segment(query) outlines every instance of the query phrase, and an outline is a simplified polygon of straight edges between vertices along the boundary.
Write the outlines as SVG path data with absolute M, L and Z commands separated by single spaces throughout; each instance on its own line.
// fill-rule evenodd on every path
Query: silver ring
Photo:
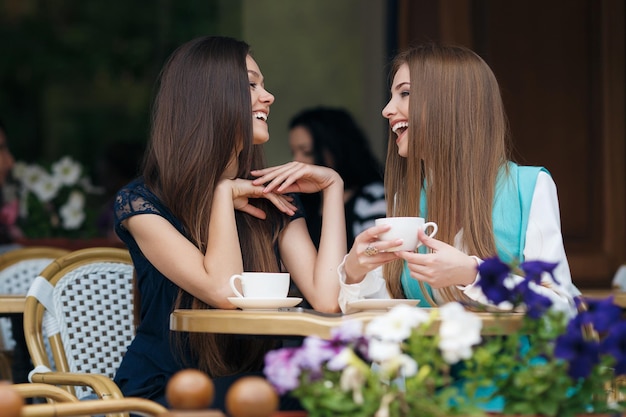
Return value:
M 377 248 L 371 245 L 368 245 L 364 251 L 364 253 L 368 256 L 373 256 L 377 254 L 379 252 Z

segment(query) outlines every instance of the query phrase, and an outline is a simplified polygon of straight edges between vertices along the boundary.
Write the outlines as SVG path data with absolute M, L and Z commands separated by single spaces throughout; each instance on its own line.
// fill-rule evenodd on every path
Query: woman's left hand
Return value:
M 475 281 L 477 273 L 477 264 L 474 258 L 443 242 L 428 236 L 420 229 L 418 236 L 423 245 L 433 250 L 432 253 L 424 254 L 405 251 L 395 252 L 397 256 L 407 261 L 408 267 L 412 278 L 427 283 L 436 289 L 454 285 L 470 285 Z
M 267 193 L 272 192 L 283 194 L 292 192 L 301 193 L 315 193 L 326 189 L 332 185 L 337 184 L 343 186 L 343 182 L 341 178 L 333 169 L 321 166 L 313 165 L 294 161 L 278 166 L 253 171 L 250 173 L 258 178 L 253 181 L 253 185 L 259 185 L 266 184 L 263 192 Z

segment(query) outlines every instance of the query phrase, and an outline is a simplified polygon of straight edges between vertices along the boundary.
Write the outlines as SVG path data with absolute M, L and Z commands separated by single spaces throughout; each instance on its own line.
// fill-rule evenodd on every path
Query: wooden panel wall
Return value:
M 398 43 L 401 48 L 411 43 L 432 39 L 466 45 L 478 52 L 491 66 L 500 82 L 513 136 L 515 158 L 523 164 L 547 166 L 557 183 L 565 245 L 574 281 L 581 288 L 608 287 L 617 267 L 626 261 L 626 201 L 625 58 L 624 26 L 626 18 L 624 2 L 620 0 L 521 0 L 513 1 L 485 0 L 401 0 L 398 5 Z

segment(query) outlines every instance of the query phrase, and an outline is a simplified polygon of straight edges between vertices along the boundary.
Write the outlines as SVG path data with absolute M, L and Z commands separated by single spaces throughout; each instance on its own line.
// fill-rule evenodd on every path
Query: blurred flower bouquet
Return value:
M 281 394 L 288 392 L 299 399 L 311 417 L 334 416 L 374 417 L 480 415 L 490 410 L 503 413 L 568 417 L 589 412 L 614 412 L 624 406 L 609 392 L 616 375 L 626 374 L 626 322 L 620 318 L 621 310 L 609 300 L 589 301 L 578 315 L 573 311 L 559 311 L 551 307 L 551 300 L 532 290 L 543 273 L 551 273 L 555 265 L 541 262 L 526 262 L 518 266 L 527 274 L 523 279 L 513 280 L 510 266 L 495 259 L 486 260 L 480 267 L 482 290 L 493 304 L 508 310 L 523 309 L 521 327 L 507 336 L 481 336 L 482 321 L 479 315 L 470 311 L 459 303 L 449 303 L 437 309 L 422 309 L 400 305 L 371 321 L 363 330 L 358 320 L 348 320 L 327 340 L 308 336 L 301 347 L 275 350 L 266 355 L 265 374 Z
M 94 217 L 97 215 L 88 203 L 90 197 L 101 193 L 84 174 L 82 165 L 66 155 L 52 165 L 49 171 L 40 165 L 17 162 L 12 171 L 13 178 L 17 181 L 15 193 L 17 200 L 17 224 L 24 237 L 31 238 L 64 237 L 69 238 L 89 238 L 97 235 Z

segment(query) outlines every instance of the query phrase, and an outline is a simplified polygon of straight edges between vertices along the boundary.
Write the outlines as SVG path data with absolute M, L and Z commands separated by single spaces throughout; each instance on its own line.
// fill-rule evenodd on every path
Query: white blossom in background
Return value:
M 21 161 L 16 161 L 14 164 L 11 172 L 14 179 L 18 180 L 21 182 L 23 182 L 28 165 L 25 163 Z
M 84 208 L 85 204 L 85 198 L 84 194 L 78 191 L 73 191 L 70 195 L 67 203 L 60 207 L 59 212 L 61 219 L 63 228 L 70 230 L 78 229 L 85 220 L 86 216 Z
M 466 310 L 459 302 L 452 302 L 444 305 L 439 308 L 441 323 L 439 333 L 440 337 L 439 346 L 445 361 L 450 364 L 456 363 L 463 359 L 467 359 L 471 357 L 472 353 L 472 346 L 480 343 L 481 337 L 482 321 L 478 315 Z
M 52 173 L 54 177 L 58 178 L 61 184 L 68 185 L 75 185 L 81 177 L 82 172 L 82 168 L 80 164 L 68 156 L 64 156 L 58 161 L 53 164 L 51 168 Z
M 70 156 L 63 156 L 47 168 L 47 165 L 31 164 L 20 161 L 16 161 L 12 169 L 12 178 L 16 180 L 14 196 L 11 200 L 19 200 L 18 214 L 16 225 L 25 237 L 29 238 L 48 237 L 64 237 L 79 238 L 92 237 L 93 231 L 85 227 L 88 223 L 89 216 L 92 212 L 89 207 L 88 195 L 103 194 L 103 189 L 92 184 L 82 165 Z
M 44 168 L 38 165 L 32 164 L 22 164 L 16 163 L 16 166 L 14 168 L 14 177 L 20 180 L 26 189 L 32 190 L 46 177 L 50 176 Z
M 62 185 L 58 179 L 43 172 L 43 174 L 37 176 L 37 182 L 33 183 L 31 190 L 37 197 L 41 201 L 45 203 L 50 201 L 55 198 Z M 30 177 L 30 178 L 34 179 L 34 176 Z

